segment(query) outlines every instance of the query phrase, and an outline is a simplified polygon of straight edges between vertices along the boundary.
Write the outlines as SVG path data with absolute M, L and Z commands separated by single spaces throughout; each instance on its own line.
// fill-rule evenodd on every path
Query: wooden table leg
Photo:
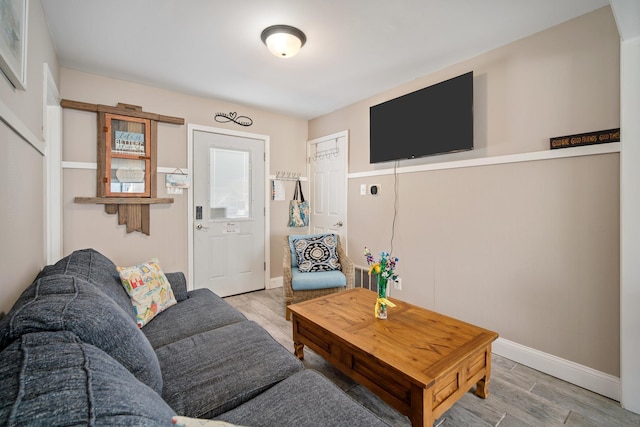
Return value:
M 412 427 L 432 427 L 434 421 L 433 417 L 432 406 L 433 392 L 432 388 L 426 389 L 421 388 L 414 384 L 411 384 L 411 404 L 409 417 Z
M 304 344 L 298 341 L 298 331 L 299 323 L 296 315 L 294 314 L 291 319 L 292 325 L 292 332 L 294 347 L 294 353 L 300 360 L 304 360 Z M 287 307 L 287 314 L 291 313 Z
M 304 358 L 304 343 L 294 342 L 294 354 L 301 360 L 305 359 Z
M 486 399 L 489 395 L 489 381 L 491 373 L 491 346 L 490 344 L 485 354 L 485 376 L 478 381 L 476 387 L 474 394 L 484 399 Z
M 489 392 L 488 381 L 485 376 L 483 378 L 479 380 L 476 386 L 476 389 L 474 393 L 475 395 L 485 399 L 489 396 Z

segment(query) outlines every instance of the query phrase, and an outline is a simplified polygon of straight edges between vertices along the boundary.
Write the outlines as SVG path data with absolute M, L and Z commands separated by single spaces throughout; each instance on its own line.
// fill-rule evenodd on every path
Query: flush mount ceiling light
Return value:
M 306 41 L 306 36 L 302 31 L 294 27 L 286 25 L 274 25 L 263 30 L 261 34 L 261 39 L 272 53 L 276 56 L 283 58 L 287 58 L 295 56 Z

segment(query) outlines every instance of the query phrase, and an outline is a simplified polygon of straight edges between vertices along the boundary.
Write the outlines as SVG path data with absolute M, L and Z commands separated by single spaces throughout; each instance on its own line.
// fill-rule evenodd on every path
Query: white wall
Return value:
M 633 0 L 610 0 L 621 40 L 621 88 L 621 166 L 621 266 L 621 310 L 620 326 L 621 340 L 621 405 L 627 409 L 640 414 L 640 364 L 638 363 L 640 350 L 640 293 L 640 200 L 639 184 L 640 180 L 640 95 L 640 20 L 640 2 Z
M 621 366 L 622 406 L 640 414 L 640 363 L 638 363 L 640 351 L 640 195 L 640 119 L 640 37 L 630 41 L 623 41 L 621 49 L 621 103 L 622 107 L 621 122 L 622 135 L 621 154 Z
M 634 40 L 623 42 L 622 47 L 621 76 L 622 109 L 621 122 L 622 135 L 621 154 L 621 366 L 622 406 L 640 414 L 640 332 L 640 191 L 640 103 L 640 37 Z

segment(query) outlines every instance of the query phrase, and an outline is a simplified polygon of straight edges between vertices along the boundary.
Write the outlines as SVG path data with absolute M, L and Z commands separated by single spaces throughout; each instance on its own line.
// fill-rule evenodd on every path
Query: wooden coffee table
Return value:
M 429 426 L 476 384 L 475 394 L 483 398 L 489 395 L 489 381 L 491 370 L 491 343 L 498 337 L 497 333 L 391 298 L 397 307 L 388 309 L 388 320 L 376 319 L 374 315 L 376 293 L 362 288 L 356 288 L 288 306 L 291 315 L 295 353 L 302 360 L 304 356 L 303 351 L 305 345 L 312 349 L 349 377 L 366 387 L 390 405 L 409 417 L 413 426 Z

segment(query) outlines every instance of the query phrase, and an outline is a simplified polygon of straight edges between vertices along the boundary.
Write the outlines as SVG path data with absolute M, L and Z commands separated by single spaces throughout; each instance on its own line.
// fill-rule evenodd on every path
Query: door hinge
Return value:
M 265 272 L 266 270 L 266 260 L 263 265 L 263 268 Z

